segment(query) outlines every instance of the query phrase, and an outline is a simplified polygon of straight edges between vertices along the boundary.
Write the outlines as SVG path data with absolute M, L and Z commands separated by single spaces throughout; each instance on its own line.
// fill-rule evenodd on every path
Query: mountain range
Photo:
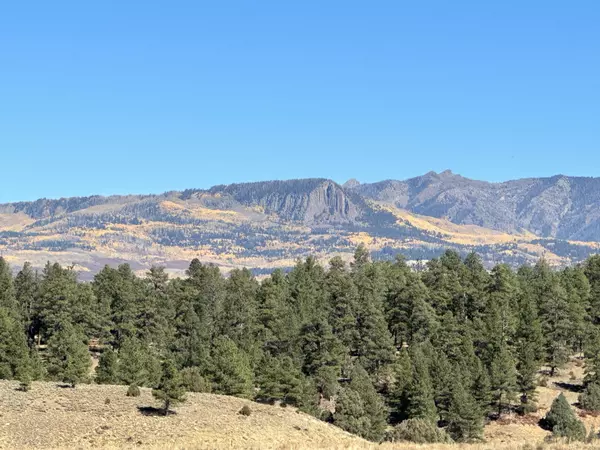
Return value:
M 433 172 L 406 180 L 389 180 L 364 184 L 351 180 L 342 185 L 327 179 L 309 179 L 247 183 L 216 186 L 206 190 L 196 189 L 153 195 L 95 196 L 0 204 L 0 253 L 16 267 L 29 259 L 37 268 L 49 260 L 75 265 L 84 278 L 104 264 L 129 263 L 140 272 L 155 264 L 164 265 L 174 273 L 181 273 L 193 257 L 220 265 L 225 270 L 246 265 L 259 275 L 276 267 L 291 267 L 297 259 L 311 254 L 324 260 L 336 254 L 348 259 L 359 242 L 366 244 L 376 258 L 391 258 L 400 253 L 410 260 L 428 260 L 450 247 L 462 253 L 477 251 L 487 264 L 502 262 L 513 264 L 532 262 L 543 256 L 556 266 L 581 261 L 600 247 L 600 178 L 557 176 L 546 178 L 532 178 L 496 183 L 474 180 L 447 171 L 440 173 Z

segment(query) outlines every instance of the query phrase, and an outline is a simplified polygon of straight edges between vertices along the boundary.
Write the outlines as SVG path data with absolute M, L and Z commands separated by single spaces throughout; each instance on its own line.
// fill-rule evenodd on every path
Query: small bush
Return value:
M 592 382 L 588 384 L 583 392 L 579 396 L 578 400 L 582 409 L 589 411 L 600 411 L 600 385 Z
M 239 414 L 245 416 L 249 416 L 252 414 L 252 410 L 251 409 L 248 405 L 244 405 L 239 412 Z
M 539 386 L 544 387 L 548 387 L 548 383 L 549 379 L 548 377 L 544 375 L 545 376 L 540 377 L 538 384 Z
M 570 371 L 569 374 L 569 379 L 572 381 L 577 379 L 577 378 L 574 372 L 572 371 Z
M 131 384 L 128 389 L 126 395 L 126 396 L 131 397 L 139 397 L 141 394 L 140 390 L 138 386 L 134 384 Z
M 106 398 L 104 402 L 106 404 L 104 405 L 109 405 L 111 402 L 110 398 Z
M 449 435 L 442 429 L 438 428 L 435 424 L 423 419 L 408 419 L 399 424 L 391 431 L 386 434 L 385 441 L 396 442 L 407 441 L 421 444 L 434 443 L 449 443 L 453 442 Z
M 519 408 L 519 412 L 521 415 L 525 415 L 534 413 L 538 411 L 539 407 L 536 403 L 530 400 L 530 401 L 521 404 Z
M 565 438 L 570 441 L 582 441 L 586 439 L 586 430 L 583 424 L 576 416 L 564 395 L 561 393 L 553 402 L 550 410 L 543 420 L 545 426 L 551 430 L 554 438 Z
M 211 393 L 211 383 L 204 378 L 197 367 L 189 367 L 181 370 L 180 374 L 182 379 L 182 383 L 186 390 L 190 392 L 203 393 Z

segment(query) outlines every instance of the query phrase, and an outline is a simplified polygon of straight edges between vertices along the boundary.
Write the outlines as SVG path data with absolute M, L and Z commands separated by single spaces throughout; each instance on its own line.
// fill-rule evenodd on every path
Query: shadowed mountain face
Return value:
M 0 205 L 0 252 L 16 266 L 29 259 L 38 267 L 50 260 L 77 265 L 82 273 L 91 273 L 103 265 L 130 262 L 140 271 L 154 264 L 161 264 L 175 272 L 181 272 L 192 258 L 215 263 L 226 269 L 243 266 L 253 268 L 258 274 L 276 267 L 291 267 L 296 259 L 311 255 L 326 259 L 336 254 L 349 258 L 358 243 L 368 244 L 375 257 L 390 258 L 400 252 L 410 259 L 430 259 L 450 247 L 462 253 L 477 251 L 487 263 L 521 264 L 545 256 L 554 264 L 566 264 L 583 259 L 599 247 L 600 235 L 600 179 L 557 176 L 551 178 L 518 180 L 502 183 L 490 183 L 466 179 L 448 171 L 440 174 L 433 173 L 403 181 L 390 180 L 366 185 L 353 179 L 342 186 L 328 179 L 273 181 L 216 186 L 207 190 L 189 190 L 158 195 L 98 196 L 27 202 Z
M 496 183 L 471 180 L 448 171 L 438 174 L 432 172 L 423 176 L 403 181 L 388 180 L 376 183 L 355 186 L 352 190 L 366 197 L 420 214 L 445 219 L 457 224 L 472 224 L 507 232 L 519 232 L 526 230 L 541 237 L 588 241 L 600 241 L 600 178 L 590 178 L 559 176 L 548 178 L 535 178 Z

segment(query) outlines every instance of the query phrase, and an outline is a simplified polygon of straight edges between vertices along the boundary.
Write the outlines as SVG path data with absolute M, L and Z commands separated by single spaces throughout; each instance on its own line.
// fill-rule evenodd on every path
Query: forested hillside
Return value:
M 128 395 L 137 395 L 139 386 L 151 387 L 165 414 L 184 398 L 184 391 L 209 392 L 291 405 L 369 440 L 475 441 L 482 438 L 483 424 L 510 414 L 529 415 L 537 411 L 536 387 L 551 380 L 574 355 L 585 354 L 586 383 L 579 399 L 579 407 L 591 411 L 600 411 L 600 256 L 593 256 L 580 265 L 554 271 L 543 259 L 533 266 L 523 266 L 515 270 L 502 263 L 487 271 L 476 253 L 463 258 L 452 250 L 414 270 L 400 257 L 393 261 L 372 261 L 365 246 L 360 245 L 349 265 L 336 256 L 324 268 L 311 257 L 298 261 L 289 273 L 275 270 L 260 282 L 247 269 L 234 269 L 225 278 L 217 267 L 192 260 L 184 278 L 169 278 L 163 267 L 153 267 L 141 278 L 126 264 L 101 269 L 90 282 L 79 282 L 73 268 L 50 263 L 39 273 L 26 263 L 15 276 L 4 259 L 0 259 L 0 378 L 20 380 L 25 397 L 32 380 L 55 380 L 76 388 L 82 382 L 129 385 Z M 556 435 L 583 440 L 588 434 L 564 398 L 559 397 L 542 424 Z M 93 371 L 90 351 L 101 354 Z

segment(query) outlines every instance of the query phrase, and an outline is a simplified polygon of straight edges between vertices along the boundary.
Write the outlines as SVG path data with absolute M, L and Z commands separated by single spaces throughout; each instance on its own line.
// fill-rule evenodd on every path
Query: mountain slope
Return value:
M 140 272 L 155 264 L 164 265 L 173 272 L 181 274 L 193 257 L 217 264 L 225 270 L 243 266 L 254 269 L 257 274 L 295 265 L 296 259 L 312 255 L 325 260 L 336 254 L 349 260 L 357 243 L 367 243 L 376 258 L 391 258 L 400 253 L 413 260 L 430 259 L 449 247 L 463 253 L 477 251 L 488 264 L 502 262 L 517 264 L 534 261 L 543 255 L 555 264 L 565 264 L 582 259 L 598 249 L 600 229 L 600 185 L 597 179 L 574 179 L 563 177 L 525 180 L 496 184 L 470 180 L 448 172 L 439 174 L 431 173 L 409 180 L 363 184 L 353 181 L 342 186 L 328 179 L 274 181 L 216 186 L 207 190 L 188 190 L 157 195 L 97 196 L 5 204 L 0 206 L 0 253 L 16 267 L 28 260 L 40 268 L 49 260 L 75 265 L 84 278 L 106 264 L 130 263 Z
M 391 180 L 355 186 L 351 189 L 368 198 L 424 215 L 447 219 L 458 224 L 472 224 L 507 232 L 520 232 L 526 230 L 541 237 L 583 241 L 600 241 L 600 178 L 569 177 L 560 175 L 549 178 L 535 178 L 496 183 L 473 180 L 446 171 L 439 174 L 431 172 L 423 176 L 403 181 Z

